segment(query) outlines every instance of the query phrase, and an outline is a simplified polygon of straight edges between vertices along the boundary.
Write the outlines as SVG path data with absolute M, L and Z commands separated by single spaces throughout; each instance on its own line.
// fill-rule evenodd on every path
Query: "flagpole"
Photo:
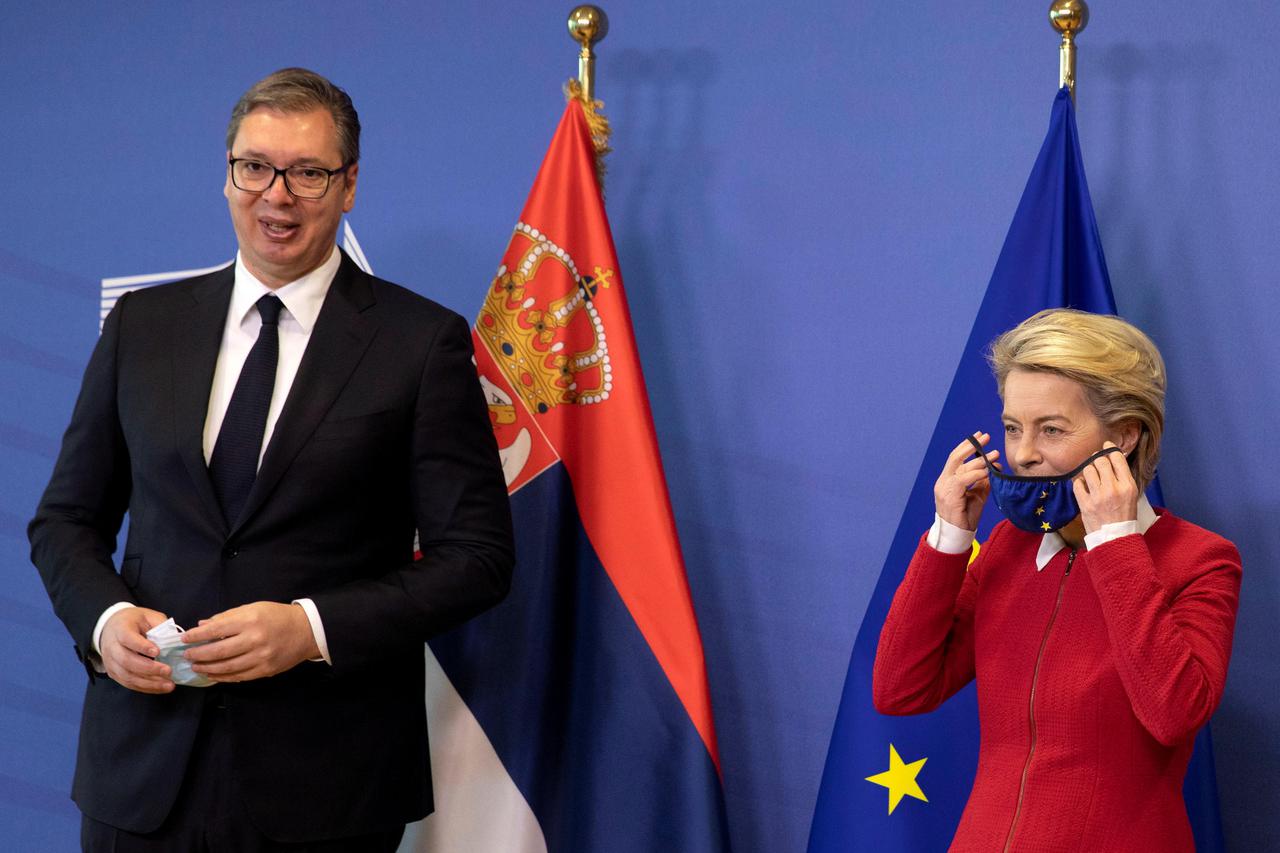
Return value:
M 1075 36 L 1086 28 L 1089 18 L 1089 9 L 1085 0 L 1053 0 L 1049 10 L 1049 20 L 1054 29 L 1062 34 L 1060 49 L 1060 77 L 1059 88 L 1066 86 L 1069 90 L 1074 103 L 1075 97 L 1076 71 L 1076 55 Z
M 594 5 L 581 5 L 571 11 L 568 20 L 568 29 L 571 37 L 580 43 L 578 80 L 588 103 L 594 98 L 595 56 L 592 48 L 593 44 L 604 39 L 608 30 L 608 20 L 603 10 Z

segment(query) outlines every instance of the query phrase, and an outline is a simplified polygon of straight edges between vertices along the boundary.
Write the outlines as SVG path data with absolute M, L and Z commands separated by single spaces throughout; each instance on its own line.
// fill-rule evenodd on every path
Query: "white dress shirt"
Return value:
M 1084 537 L 1085 550 L 1090 550 L 1112 540 L 1136 533 L 1144 534 L 1158 519 L 1145 494 L 1140 495 L 1135 520 L 1108 523 Z M 944 553 L 955 554 L 971 550 L 976 533 L 947 522 L 935 513 L 935 521 L 928 534 L 927 543 L 936 550 Z M 1037 571 L 1042 570 L 1059 551 L 1069 546 L 1056 531 L 1044 534 L 1036 558 Z
M 262 323 L 255 304 L 263 295 L 274 294 L 285 305 L 279 316 L 279 348 L 275 380 L 258 461 L 260 465 L 295 378 L 325 298 L 340 265 L 341 255 L 335 246 L 325 262 L 303 277 L 273 290 L 256 278 L 246 267 L 240 254 L 236 256 L 233 289 L 213 377 L 202 440 L 204 459 L 208 464 L 243 365 L 258 336 Z M 314 603 L 309 598 L 296 600 L 306 614 L 323 660 L 331 663 L 322 623 Z M 100 656 L 100 637 L 107 620 L 118 611 L 133 606 L 130 602 L 120 602 L 107 609 L 98 620 L 93 635 L 94 652 Z

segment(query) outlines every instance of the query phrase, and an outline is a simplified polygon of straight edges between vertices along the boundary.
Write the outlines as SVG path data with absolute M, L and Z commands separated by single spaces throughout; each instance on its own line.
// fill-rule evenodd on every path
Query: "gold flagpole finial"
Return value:
M 571 37 L 581 44 L 578 78 L 587 101 L 594 100 L 595 55 L 592 49 L 593 44 L 604 39 L 608 31 L 608 20 L 603 10 L 598 7 L 590 5 L 583 5 L 575 8 L 569 13 L 568 28 Z
M 1089 18 L 1089 9 L 1085 0 L 1053 0 L 1049 10 L 1049 20 L 1054 29 L 1063 34 L 1060 46 L 1060 77 L 1059 88 L 1067 86 L 1074 102 L 1075 97 L 1076 71 L 1076 57 L 1075 36 L 1087 26 Z

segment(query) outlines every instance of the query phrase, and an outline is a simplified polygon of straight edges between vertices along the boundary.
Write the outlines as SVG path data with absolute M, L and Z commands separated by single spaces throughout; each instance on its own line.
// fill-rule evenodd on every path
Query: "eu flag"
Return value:
M 861 850 L 929 852 L 948 848 L 975 777 L 979 732 L 974 689 L 971 683 L 934 712 L 909 718 L 878 715 L 872 704 L 872 669 L 880 632 L 894 594 L 922 535 L 934 518 L 933 484 L 950 451 L 963 436 L 999 425 L 1002 407 L 983 352 L 995 337 L 1043 308 L 1070 307 L 1097 313 L 1115 313 L 1115 304 L 1083 168 L 1072 101 L 1065 87 L 1054 100 L 1048 133 L 1029 177 L 854 645 L 811 827 L 808 853 Z M 1223 849 L 1207 726 L 1200 735 L 1184 789 L 1199 851 Z M 904 765 L 897 778 L 914 777 L 919 789 L 905 798 L 867 779 Z M 984 540 L 1001 516 L 990 505 L 979 523 L 978 540 Z

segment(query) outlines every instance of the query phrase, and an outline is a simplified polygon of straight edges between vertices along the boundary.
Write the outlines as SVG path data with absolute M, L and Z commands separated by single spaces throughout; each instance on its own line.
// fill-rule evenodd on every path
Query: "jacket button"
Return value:
M 223 551 L 223 554 L 226 559 L 231 559 L 236 557 L 239 552 L 238 548 L 234 546 L 226 546 Z

